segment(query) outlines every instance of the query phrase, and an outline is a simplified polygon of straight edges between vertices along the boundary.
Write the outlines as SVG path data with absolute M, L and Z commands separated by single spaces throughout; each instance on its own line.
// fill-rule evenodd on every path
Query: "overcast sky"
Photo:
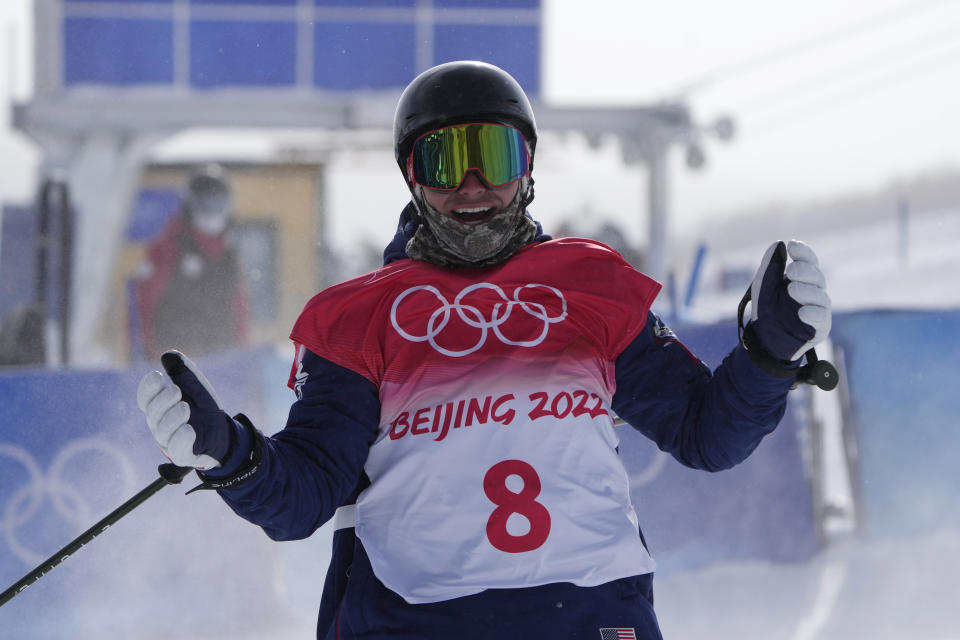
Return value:
M 818 197 L 848 190 L 865 189 L 946 166 L 960 167 L 960 2 L 927 0 L 806 0 L 800 3 L 763 0 L 636 2 L 594 1 L 548 4 L 547 91 L 555 100 L 650 101 L 691 80 L 698 89 L 687 93 L 694 112 L 705 125 L 724 112 L 736 119 L 740 133 L 730 144 L 707 143 L 708 165 L 698 173 L 684 169 L 678 152 L 672 182 L 672 208 L 678 227 L 707 215 L 775 200 Z
M 806 0 L 801 3 L 764 0 L 672 0 L 668 2 L 593 0 L 586 2 L 544 0 L 544 96 L 557 104 L 647 104 L 674 95 L 686 96 L 697 120 L 706 126 L 723 114 L 734 118 L 738 133 L 729 144 L 706 138 L 707 165 L 698 172 L 686 168 L 680 148 L 671 156 L 670 207 L 674 232 L 694 233 L 701 220 L 769 202 L 816 198 L 879 187 L 891 181 L 960 164 L 960 0 Z M 620 217 L 635 240 L 644 238 L 645 180 L 642 167 L 624 167 L 614 147 L 595 151 L 574 139 L 539 148 L 536 214 L 547 222 L 587 209 L 596 217 Z M 28 98 L 31 84 L 29 0 L 0 1 L 0 97 Z M 25 201 L 31 199 L 37 154 L 32 145 L 7 127 L 0 127 L 0 201 Z M 404 195 L 390 156 L 378 172 L 375 158 L 369 179 L 353 175 L 356 166 L 335 170 L 331 211 L 340 210 L 339 202 L 355 202 L 366 181 L 389 180 L 398 188 L 387 193 Z M 333 220 L 334 235 L 346 241 L 366 231 L 362 224 L 348 227 Z M 394 206 L 384 216 L 394 218 Z M 383 208 L 371 201 L 364 206 Z

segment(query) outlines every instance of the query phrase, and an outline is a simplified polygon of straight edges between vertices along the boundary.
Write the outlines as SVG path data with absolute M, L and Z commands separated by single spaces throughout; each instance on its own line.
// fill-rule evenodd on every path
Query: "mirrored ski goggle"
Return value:
M 452 126 L 428 132 L 416 140 L 407 164 L 415 182 L 426 187 L 444 190 L 453 190 L 459 187 L 467 171 L 476 169 L 490 186 L 497 187 L 506 185 L 523 177 L 529 170 L 529 160 L 525 141 L 520 131 L 512 127 L 496 124 L 479 123 Z

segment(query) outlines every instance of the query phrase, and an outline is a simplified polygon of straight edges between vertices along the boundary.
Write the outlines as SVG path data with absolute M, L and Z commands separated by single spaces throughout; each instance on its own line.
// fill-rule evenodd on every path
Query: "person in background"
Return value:
M 814 251 L 801 242 L 774 242 L 762 258 L 751 291 L 752 305 L 744 339 L 713 372 L 687 349 L 650 308 L 661 287 L 600 242 L 581 238 L 550 239 L 530 215 L 537 130 L 531 105 L 519 84 L 502 69 L 477 61 L 458 61 L 434 67 L 415 78 L 400 97 L 394 121 L 395 156 L 411 195 L 381 269 L 326 289 L 309 301 L 290 333 L 296 350 L 288 384 L 296 394 L 285 428 L 267 438 L 241 414 L 231 417 L 220 406 L 210 384 L 188 357 L 175 349 L 160 356 L 164 371 L 144 375 L 136 397 L 154 439 L 170 461 L 199 470 L 200 488 L 216 490 L 233 510 L 277 540 L 305 539 L 331 518 L 336 531 L 318 619 L 318 639 L 348 639 L 661 638 L 653 603 L 654 561 L 639 528 L 645 514 L 631 502 L 629 478 L 618 452 L 617 416 L 685 465 L 714 472 L 738 465 L 778 426 L 805 351 L 825 338 L 830 328 L 830 302 Z M 228 587 L 231 577 L 211 575 Z
M 220 164 L 207 164 L 194 169 L 188 177 L 181 209 L 168 223 L 160 236 L 148 245 L 145 259 L 137 269 L 135 287 L 141 344 L 144 357 L 156 358 L 166 349 L 177 347 L 197 355 L 243 345 L 247 342 L 248 305 L 237 254 L 229 233 L 232 219 L 232 192 L 227 173 Z

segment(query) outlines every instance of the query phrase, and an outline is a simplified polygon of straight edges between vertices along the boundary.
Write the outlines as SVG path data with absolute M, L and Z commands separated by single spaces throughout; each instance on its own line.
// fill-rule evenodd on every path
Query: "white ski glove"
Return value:
M 221 408 L 215 392 L 209 382 L 190 359 L 178 351 L 167 351 L 160 357 L 167 376 L 158 371 L 151 371 L 142 378 L 137 393 L 138 406 L 143 412 L 155 440 L 166 457 L 178 466 L 207 470 L 219 467 L 226 458 L 232 443 L 232 420 Z
M 815 252 L 803 242 L 792 240 L 785 245 L 782 241 L 774 242 L 766 251 L 751 286 L 751 322 L 754 332 L 765 349 L 779 361 L 796 361 L 808 350 L 827 338 L 832 324 L 831 301 L 825 290 L 826 283 Z M 787 265 L 787 256 L 793 260 Z

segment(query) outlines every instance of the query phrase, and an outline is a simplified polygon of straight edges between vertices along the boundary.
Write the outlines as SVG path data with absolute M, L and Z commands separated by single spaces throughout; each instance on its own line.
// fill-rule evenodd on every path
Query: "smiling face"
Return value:
M 423 187 L 423 196 L 429 205 L 442 215 L 464 224 L 473 225 L 483 224 L 498 214 L 514 200 L 520 185 L 520 180 L 498 187 L 492 187 L 482 180 L 476 171 L 470 170 L 465 175 L 459 187 L 454 190 L 442 190 Z

